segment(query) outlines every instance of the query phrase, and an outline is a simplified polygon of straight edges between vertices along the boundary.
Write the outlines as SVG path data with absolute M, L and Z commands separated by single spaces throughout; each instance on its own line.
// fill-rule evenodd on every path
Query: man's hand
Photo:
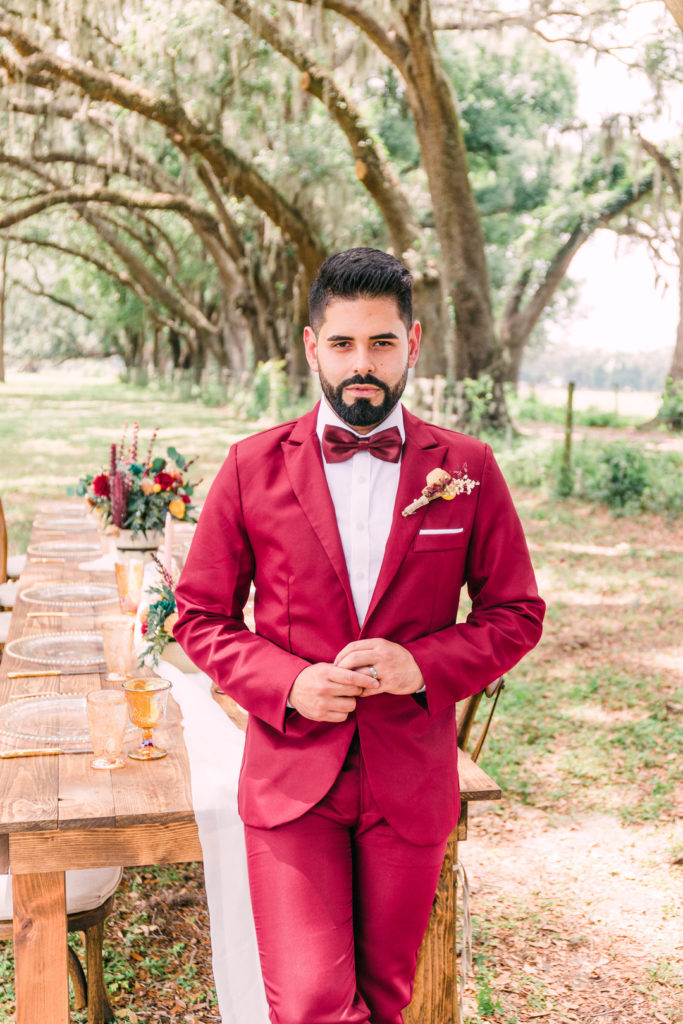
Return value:
M 375 693 L 411 694 L 416 692 L 424 686 L 423 676 L 415 660 L 408 650 L 400 645 L 381 638 L 354 641 L 343 648 L 335 658 L 335 665 L 340 668 L 356 670 L 356 674 L 372 678 L 370 668 L 374 667 L 379 685 L 376 689 L 365 688 L 362 695 L 369 696 Z
M 364 675 L 327 663 L 315 663 L 304 669 L 297 677 L 293 685 L 288 698 L 291 705 L 303 716 L 314 721 L 343 722 L 355 708 L 357 697 L 361 696 L 367 691 L 371 692 L 377 689 L 380 684 L 369 675 Z

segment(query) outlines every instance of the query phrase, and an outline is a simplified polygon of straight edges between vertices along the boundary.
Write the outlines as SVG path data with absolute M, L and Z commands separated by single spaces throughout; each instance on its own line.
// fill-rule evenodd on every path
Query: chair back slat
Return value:
M 6 522 L 1 497 L 0 500 L 0 583 L 7 582 L 7 567 L 8 545 Z
M 456 720 L 458 739 L 457 738 L 458 748 L 467 752 L 473 762 L 477 762 L 487 736 L 500 694 L 504 686 L 505 677 L 502 676 L 483 691 L 460 702 L 456 705 Z M 493 699 L 476 741 L 471 745 L 471 736 L 483 696 Z

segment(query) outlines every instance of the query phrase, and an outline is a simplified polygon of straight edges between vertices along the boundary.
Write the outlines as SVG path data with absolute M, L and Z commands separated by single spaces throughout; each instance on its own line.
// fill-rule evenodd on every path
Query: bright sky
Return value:
M 653 266 L 644 249 L 627 246 L 610 231 L 600 231 L 579 251 L 571 266 L 571 277 L 580 287 L 580 298 L 573 321 L 560 329 L 562 339 L 577 347 L 632 352 L 659 349 L 674 345 L 678 313 L 676 274 L 672 271 L 668 272 L 669 285 L 665 292 L 661 285 L 656 287 Z

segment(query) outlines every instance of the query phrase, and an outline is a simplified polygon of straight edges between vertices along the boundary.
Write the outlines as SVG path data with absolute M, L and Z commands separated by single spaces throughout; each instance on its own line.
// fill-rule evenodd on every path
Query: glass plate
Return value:
M 48 504 L 39 504 L 36 510 L 39 515 L 55 515 L 77 519 L 85 519 L 86 515 L 86 510 L 84 504 L 80 501 L 65 502 L 52 502 Z
M 101 554 L 102 550 L 100 543 L 72 541 L 47 541 L 31 545 L 27 548 L 29 555 L 40 556 L 58 556 L 64 558 L 80 558 L 86 555 Z
M 21 637 L 5 645 L 5 652 L 20 659 L 53 667 L 77 667 L 92 666 L 95 671 L 105 666 L 102 639 L 100 632 L 79 631 L 56 634 L 44 634 Z
M 57 517 L 37 516 L 34 524 L 36 528 L 48 531 L 71 532 L 85 532 L 89 530 L 95 530 L 97 525 L 93 522 L 89 522 L 82 518 L 69 517 L 61 516 Z
M 118 602 L 118 592 L 116 586 L 106 584 L 85 582 L 80 583 L 44 582 L 33 585 L 20 593 L 20 597 L 28 603 L 62 607 L 82 607 L 104 605 Z
M 57 746 L 62 750 L 72 752 L 92 752 L 87 723 L 85 694 L 56 694 L 20 698 L 0 707 L 0 734 L 33 746 Z M 126 731 L 127 738 L 135 734 L 135 727 L 129 722 Z

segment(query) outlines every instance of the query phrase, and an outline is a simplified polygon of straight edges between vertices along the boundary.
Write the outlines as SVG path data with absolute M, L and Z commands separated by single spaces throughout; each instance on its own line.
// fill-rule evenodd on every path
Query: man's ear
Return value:
M 409 348 L 408 366 L 411 368 L 416 364 L 418 358 L 422 331 L 420 321 L 415 321 L 412 325 L 408 336 Z
M 304 333 L 303 337 L 307 361 L 309 366 L 314 372 L 318 372 L 317 349 L 317 338 L 311 326 L 304 327 Z

